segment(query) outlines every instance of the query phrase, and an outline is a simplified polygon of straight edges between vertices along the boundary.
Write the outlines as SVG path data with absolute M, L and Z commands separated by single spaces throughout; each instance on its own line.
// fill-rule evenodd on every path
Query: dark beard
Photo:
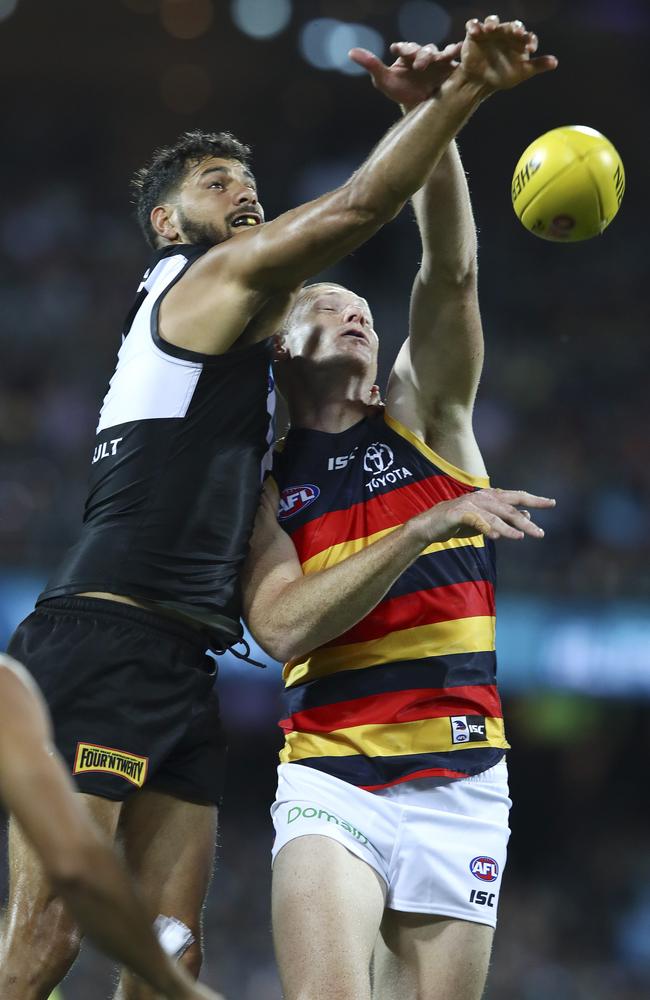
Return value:
M 194 222 L 187 217 L 179 207 L 178 212 L 179 220 L 184 233 L 188 241 L 192 244 L 198 244 L 214 246 L 232 237 L 232 233 L 228 231 L 224 233 L 215 226 L 209 223 Z

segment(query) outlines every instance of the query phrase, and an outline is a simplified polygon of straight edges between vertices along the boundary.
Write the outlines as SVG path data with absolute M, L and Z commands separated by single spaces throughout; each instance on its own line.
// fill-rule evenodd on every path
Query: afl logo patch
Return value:
M 487 856 L 477 856 L 471 860 L 469 867 L 471 874 L 478 879 L 484 882 L 493 882 L 498 878 L 499 872 L 499 868 L 498 864 L 494 859 Z
M 293 516 L 303 510 L 314 502 L 320 496 L 320 490 L 316 485 L 309 484 L 299 486 L 291 487 L 285 489 L 281 492 L 278 511 L 278 520 L 283 521 Z

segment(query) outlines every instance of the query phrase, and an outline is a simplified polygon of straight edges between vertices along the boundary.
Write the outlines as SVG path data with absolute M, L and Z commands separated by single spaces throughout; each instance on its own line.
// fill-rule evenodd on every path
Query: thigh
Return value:
M 40 860 L 19 824 L 12 815 L 9 822 L 8 851 L 9 873 L 9 898 L 7 914 L 8 922 L 12 919 L 17 908 L 22 909 L 26 912 L 44 907 L 52 896 L 51 887 Z M 80 794 L 81 798 L 95 822 L 111 839 L 114 837 L 120 814 L 121 804 L 97 796 Z M 52 817 L 52 823 L 56 823 L 56 817 Z
M 424 783 L 407 791 L 409 798 L 403 801 L 404 819 L 398 835 L 398 842 L 391 861 L 388 907 L 398 912 L 424 914 L 495 927 L 502 876 L 507 859 L 509 799 L 505 764 L 499 764 L 493 768 L 471 777 L 428 789 Z
M 275 860 L 273 871 L 272 910 L 275 947 L 286 1000 L 370 1000 L 370 962 L 384 908 L 385 886 L 375 870 L 336 841 L 325 836 L 308 835 L 291 840 L 280 851 Z
M 0 947 L 0 996 L 32 998 L 44 995 L 64 977 L 76 956 L 81 934 L 61 898 L 56 895 L 40 859 L 16 819 L 12 816 L 9 826 L 9 893 Z M 118 821 L 120 804 L 93 796 L 82 796 L 96 824 L 111 838 Z M 60 864 L 65 867 L 65 855 L 75 844 L 67 844 L 64 832 L 56 827 L 57 819 L 55 815 L 44 818 L 43 822 L 52 824 L 53 835 L 50 857 L 58 856 Z
M 168 916 L 175 916 L 189 926 L 198 937 L 200 926 L 200 915 L 213 870 L 217 827 L 217 808 L 212 805 L 200 805 L 145 788 L 129 799 L 123 808 L 119 830 L 129 868 L 134 874 L 151 908 Z
M 373 961 L 374 977 L 373 1000 L 458 1000 L 479 1000 L 483 995 L 488 969 L 494 931 L 489 925 L 422 914 L 386 910 Z

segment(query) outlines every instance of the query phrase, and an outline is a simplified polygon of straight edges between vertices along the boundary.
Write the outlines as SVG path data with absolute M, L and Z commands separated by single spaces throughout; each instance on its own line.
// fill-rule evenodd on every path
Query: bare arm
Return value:
M 483 361 L 483 337 L 477 295 L 476 232 L 467 183 L 456 145 L 452 143 L 421 189 L 412 198 L 422 243 L 422 260 L 412 288 L 409 335 L 399 353 L 388 386 L 387 409 L 446 459 L 477 476 L 486 473 L 472 430 L 472 410 Z M 370 73 L 375 88 L 400 105 L 405 113 L 430 96 L 454 68 L 462 46 L 449 45 L 442 54 L 433 45 L 421 46 L 414 43 L 398 43 L 390 47 L 397 60 L 388 67 L 366 50 L 353 50 L 352 57 Z M 517 30 L 520 58 L 525 64 L 537 47 L 537 38 L 521 26 Z M 495 15 L 482 26 L 488 35 L 503 29 Z
M 387 407 L 391 413 L 451 462 L 475 475 L 485 475 L 485 469 L 472 429 L 472 411 L 483 363 L 484 351 L 482 327 L 478 302 L 476 254 L 476 232 L 466 179 L 458 152 L 454 143 L 413 201 L 422 243 L 422 262 L 413 284 L 410 307 L 409 335 L 399 352 L 388 384 Z
M 210 353 L 227 350 L 271 296 L 286 294 L 310 277 L 339 260 L 370 238 L 380 227 L 395 216 L 418 187 L 450 141 L 487 93 L 478 82 L 459 77 L 450 80 L 446 90 L 415 109 L 389 131 L 356 173 L 343 186 L 311 202 L 287 212 L 272 221 L 218 245 L 201 257 L 165 298 L 161 311 L 161 328 L 175 344 Z
M 526 536 L 542 538 L 543 532 L 519 506 L 542 508 L 554 506 L 555 501 L 518 491 L 484 490 L 468 494 L 454 500 L 441 502 L 337 565 L 304 576 L 294 544 L 277 522 L 277 490 L 267 483 L 258 513 L 249 556 L 243 574 L 244 617 L 254 638 L 274 658 L 283 661 L 300 656 L 342 634 L 372 611 L 403 572 L 429 544 L 459 536 L 468 537 L 481 533 L 493 538 L 506 537 L 517 540 Z
M 510 87 L 540 70 L 541 66 L 514 67 L 515 35 L 512 31 L 493 32 L 489 45 L 499 48 L 503 63 L 498 72 L 475 53 L 487 44 L 475 22 L 470 22 L 461 65 L 432 98 L 423 101 L 388 131 L 359 170 L 339 189 L 212 249 L 195 263 L 183 280 L 171 290 L 164 304 L 166 322 L 174 327 L 174 342 L 217 353 L 230 347 L 270 295 L 287 293 L 312 275 L 347 255 L 398 213 L 411 195 L 419 189 L 458 131 L 485 97 L 502 87 Z M 214 327 L 215 308 L 220 314 L 219 332 Z
M 75 792 L 74 787 L 50 742 L 50 724 L 41 698 L 29 676 L 16 662 L 5 656 L 0 656 L 0 798 L 16 819 L 32 843 L 57 893 L 61 895 L 81 926 L 101 948 L 145 979 L 156 991 L 171 1000 L 218 1000 L 216 994 L 195 985 L 163 952 L 152 929 L 150 916 L 132 888 L 128 875 L 110 845 L 99 833 Z

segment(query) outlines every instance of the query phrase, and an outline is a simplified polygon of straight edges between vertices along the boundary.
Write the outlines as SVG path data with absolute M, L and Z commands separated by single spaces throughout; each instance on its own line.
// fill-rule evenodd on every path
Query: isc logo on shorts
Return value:
M 309 484 L 299 486 L 289 487 L 283 490 L 280 496 L 278 512 L 278 518 L 281 522 L 293 516 L 313 503 L 320 495 L 320 490 L 316 485 Z
M 487 737 L 486 732 L 486 721 L 485 717 L 469 715 L 471 716 L 450 717 L 450 721 L 452 734 L 452 743 L 456 744 L 472 742 L 481 742 L 486 741 Z
M 148 757 L 144 757 L 107 747 L 82 742 L 78 742 L 73 770 L 74 774 L 93 772 L 102 772 L 111 773 L 123 778 L 141 788 L 145 781 L 148 767 Z
M 487 856 L 477 856 L 470 861 L 469 868 L 470 872 L 478 879 L 484 882 L 494 882 L 498 878 L 499 870 L 499 866 L 495 859 Z

